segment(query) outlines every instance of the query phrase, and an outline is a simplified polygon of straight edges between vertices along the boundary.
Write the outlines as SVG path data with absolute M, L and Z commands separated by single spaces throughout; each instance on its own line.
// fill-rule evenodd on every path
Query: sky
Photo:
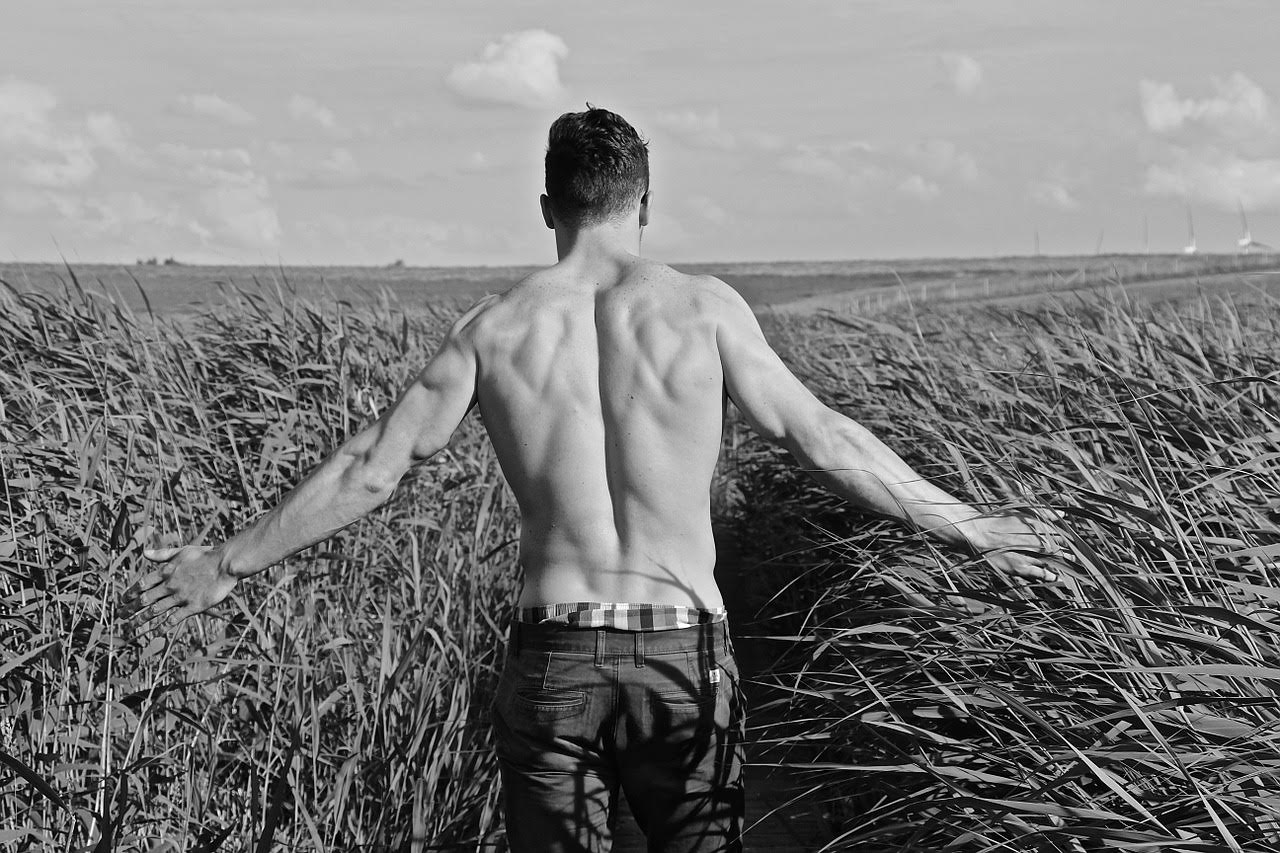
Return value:
M 1182 251 L 1192 222 L 1200 251 L 1235 251 L 1243 207 L 1254 239 L 1280 246 L 1280 64 L 1280 4 L 1270 0 L 809 0 L 656 0 L 628 5 L 566 0 L 5 0 L 0 37 L 0 260 L 126 263 L 154 255 L 192 263 L 494 265 L 552 263 L 555 245 L 538 212 L 546 129 L 555 116 L 591 103 L 622 113 L 650 142 L 653 200 L 643 253 L 675 263 L 1011 255 Z

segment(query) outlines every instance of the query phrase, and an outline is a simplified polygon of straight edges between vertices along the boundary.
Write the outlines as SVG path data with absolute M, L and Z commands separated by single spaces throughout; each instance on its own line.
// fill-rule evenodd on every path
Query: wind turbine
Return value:
M 1249 254 L 1254 250 L 1261 250 L 1265 252 L 1275 251 L 1272 247 L 1266 244 L 1253 240 L 1250 231 L 1244 208 L 1242 202 L 1238 200 L 1238 205 L 1242 223 L 1243 235 L 1237 242 L 1238 249 L 1241 254 Z
M 1187 214 L 1189 237 L 1189 243 L 1183 249 L 1183 254 L 1188 255 L 1195 255 L 1198 251 L 1194 231 L 1194 226 L 1190 207 L 1188 205 L 1187 210 Z

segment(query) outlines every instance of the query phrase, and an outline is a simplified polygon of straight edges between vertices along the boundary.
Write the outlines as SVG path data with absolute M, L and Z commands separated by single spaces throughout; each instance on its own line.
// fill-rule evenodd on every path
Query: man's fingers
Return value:
M 1013 552 L 1004 552 L 991 561 L 996 568 L 1016 579 L 1049 582 L 1054 582 L 1058 580 L 1058 571 L 1051 566 L 1046 560 L 1023 553 Z
M 1057 581 L 1058 577 L 1057 573 L 1047 568 L 1039 567 L 1028 567 L 1018 572 L 1019 576 L 1029 579 L 1051 582 Z
M 157 571 L 144 576 L 135 583 L 133 591 L 133 595 L 139 595 L 159 585 L 165 581 L 168 575 L 168 572 Z
M 151 605 L 140 609 L 141 618 L 136 621 L 139 627 L 153 623 L 165 616 L 173 608 L 180 606 L 178 599 L 171 595 L 158 600 Z
M 1024 561 L 1022 565 L 1017 569 L 1019 575 L 1025 578 L 1043 581 L 1053 582 L 1058 579 L 1058 572 L 1045 560 L 1032 558 Z
M 160 585 L 150 589 L 140 595 L 140 600 L 143 607 L 151 607 L 163 600 L 176 594 L 172 588 L 166 585 Z

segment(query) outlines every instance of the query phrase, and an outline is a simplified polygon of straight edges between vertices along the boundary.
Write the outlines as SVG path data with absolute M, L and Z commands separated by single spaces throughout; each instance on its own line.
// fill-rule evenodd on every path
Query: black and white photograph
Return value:
M 1280 842 L 1280 5 L 1270 0 L 836 0 L 589 3 L 578 0 L 5 0 L 0 15 L 0 852 L 173 853 L 348 851 L 371 853 L 1276 853 Z

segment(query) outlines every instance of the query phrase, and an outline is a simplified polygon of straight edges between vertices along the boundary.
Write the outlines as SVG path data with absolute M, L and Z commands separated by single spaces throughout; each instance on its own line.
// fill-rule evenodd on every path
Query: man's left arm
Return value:
M 466 327 L 483 306 L 483 302 L 459 319 L 427 366 L 411 381 L 394 404 L 371 425 L 341 444 L 274 507 L 221 545 L 150 549 L 144 555 L 160 567 L 142 579 L 127 601 L 134 608 L 150 608 L 153 617 L 175 609 L 178 620 L 208 609 L 222 601 L 239 581 L 333 535 L 387 501 L 408 468 L 442 450 L 475 401 L 477 358 Z

